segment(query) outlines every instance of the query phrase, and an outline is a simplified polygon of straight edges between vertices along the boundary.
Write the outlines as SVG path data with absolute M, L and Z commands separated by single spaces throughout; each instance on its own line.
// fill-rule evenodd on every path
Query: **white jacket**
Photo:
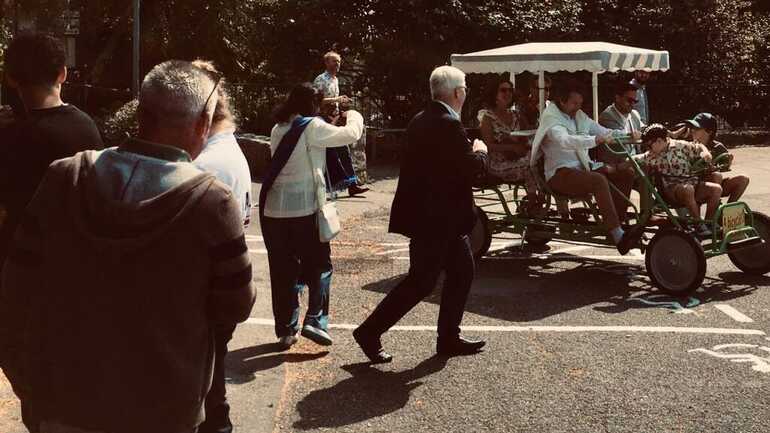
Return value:
M 264 212 L 265 216 L 276 218 L 289 218 L 300 217 L 314 214 L 326 200 L 325 184 L 326 148 L 345 146 L 360 139 L 364 131 L 363 117 L 357 111 L 349 110 L 347 114 L 347 124 L 343 126 L 335 126 L 317 117 L 309 123 L 299 139 L 295 149 L 284 167 L 281 171 L 267 195 Z M 276 124 L 271 133 L 271 153 L 274 154 L 283 137 L 289 130 L 293 121 L 298 116 L 294 116 L 286 123 Z

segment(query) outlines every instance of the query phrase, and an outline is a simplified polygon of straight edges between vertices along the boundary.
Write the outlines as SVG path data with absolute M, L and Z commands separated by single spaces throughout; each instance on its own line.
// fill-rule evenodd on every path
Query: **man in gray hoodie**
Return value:
M 52 164 L 25 213 L 6 260 L 0 294 L 0 363 L 21 401 L 25 424 L 31 432 L 74 431 L 125 433 L 187 433 L 196 431 L 203 418 L 203 402 L 211 383 L 214 354 L 213 329 L 246 320 L 255 298 L 240 209 L 228 188 L 190 163 L 200 152 L 207 137 L 216 100 L 216 82 L 189 62 L 169 61 L 156 66 L 143 80 L 139 101 L 139 135 L 117 148 L 83 152 Z

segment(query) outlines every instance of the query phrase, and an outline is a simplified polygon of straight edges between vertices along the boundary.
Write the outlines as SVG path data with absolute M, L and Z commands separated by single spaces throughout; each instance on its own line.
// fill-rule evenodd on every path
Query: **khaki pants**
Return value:
M 612 174 L 571 168 L 560 168 L 548 182 L 548 186 L 556 193 L 568 196 L 584 196 L 590 194 L 595 198 L 605 226 L 610 230 L 620 226 L 619 214 L 625 219 L 625 215 L 628 205 L 626 198 L 629 194 L 634 180 L 633 172 L 627 170 L 617 171 Z M 625 196 L 625 197 L 609 187 L 611 181 Z

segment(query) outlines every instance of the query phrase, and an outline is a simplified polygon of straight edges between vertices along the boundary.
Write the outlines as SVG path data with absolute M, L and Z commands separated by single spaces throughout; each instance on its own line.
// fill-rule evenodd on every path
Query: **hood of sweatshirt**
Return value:
M 96 249 L 115 253 L 126 252 L 145 247 L 165 234 L 188 217 L 199 201 L 215 180 L 214 176 L 203 172 L 192 165 L 186 152 L 172 147 L 133 139 L 118 147 L 97 151 L 87 151 L 77 154 L 65 186 L 69 199 L 69 212 L 75 227 Z

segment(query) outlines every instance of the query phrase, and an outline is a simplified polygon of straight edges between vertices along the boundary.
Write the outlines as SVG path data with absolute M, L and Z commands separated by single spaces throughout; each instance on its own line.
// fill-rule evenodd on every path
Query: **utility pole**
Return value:
M 140 6 L 141 0 L 133 0 L 133 33 L 132 44 L 133 48 L 132 63 L 132 93 L 134 97 L 138 97 L 140 86 L 140 27 Z

